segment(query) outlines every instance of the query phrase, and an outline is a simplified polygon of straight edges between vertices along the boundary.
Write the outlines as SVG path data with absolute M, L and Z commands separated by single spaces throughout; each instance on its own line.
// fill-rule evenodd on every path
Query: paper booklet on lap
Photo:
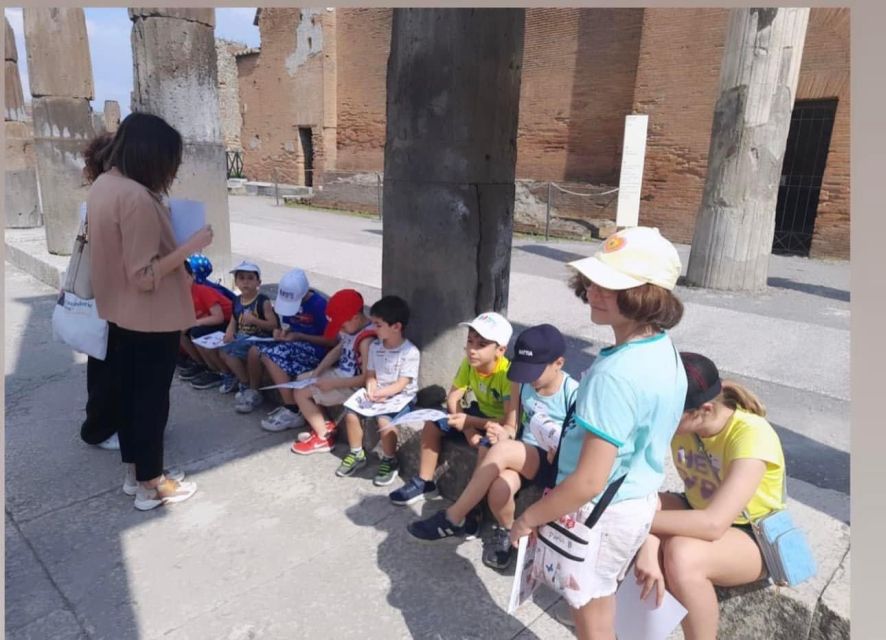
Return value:
M 300 389 L 313 385 L 317 380 L 316 376 L 302 380 L 290 381 L 292 382 L 262 387 L 261 390 L 275 389 L 280 388 Z
M 420 409 L 405 414 L 390 422 L 391 426 L 395 426 L 400 424 L 415 423 L 423 423 L 428 421 L 433 422 L 446 418 L 448 414 L 442 411 L 433 409 Z
M 204 226 L 206 222 L 205 204 L 199 201 L 183 199 L 170 199 L 169 202 L 171 222 L 176 242 L 180 246 Z
M 198 338 L 194 338 L 191 342 L 201 347 L 209 349 L 217 349 L 224 346 L 224 332 L 218 331 Z
M 379 402 L 374 402 L 366 399 L 366 389 L 361 389 L 356 392 L 345 402 L 344 406 L 364 416 L 369 417 L 399 412 L 408 404 L 411 398 L 407 395 L 399 394 L 391 398 L 387 398 Z

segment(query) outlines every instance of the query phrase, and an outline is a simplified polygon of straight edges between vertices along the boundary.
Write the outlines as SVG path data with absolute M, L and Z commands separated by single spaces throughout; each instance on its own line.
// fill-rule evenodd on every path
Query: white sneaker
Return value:
M 113 450 L 118 451 L 120 447 L 118 435 L 116 432 L 106 440 L 95 445 L 100 448 L 106 450 Z
M 126 473 L 122 491 L 129 496 L 135 496 L 139 485 L 136 479 L 135 470 L 133 465 L 127 465 Z M 169 479 L 179 482 L 185 479 L 185 474 L 181 469 L 172 468 L 174 469 L 164 470 L 164 476 Z
M 280 407 L 270 414 L 269 417 L 261 421 L 261 427 L 265 430 L 275 432 L 298 428 L 304 426 L 305 422 L 304 418 L 300 413 L 296 413 L 285 407 Z
M 196 493 L 197 487 L 196 483 L 190 482 L 174 482 L 174 488 L 169 487 L 169 482 L 165 482 L 158 486 L 165 488 L 162 494 L 157 488 L 148 489 L 138 485 L 136 492 L 134 503 L 135 508 L 142 511 L 150 510 L 162 505 L 181 502 L 190 498 Z
M 236 401 L 235 410 L 239 413 L 250 413 L 261 405 L 263 401 L 263 395 L 258 391 L 253 389 L 247 388 L 243 393 L 240 399 Z

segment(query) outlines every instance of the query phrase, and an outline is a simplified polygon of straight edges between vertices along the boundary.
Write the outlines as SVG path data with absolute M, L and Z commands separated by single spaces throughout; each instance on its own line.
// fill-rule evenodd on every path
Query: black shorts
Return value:
M 521 474 L 520 476 L 521 482 L 520 490 L 528 486 L 537 486 L 543 489 L 549 487 L 555 486 L 558 468 L 547 460 L 547 452 L 539 446 L 533 445 L 526 446 L 532 446 L 536 449 L 539 457 L 539 467 L 534 477 L 530 479 L 526 478 Z
M 751 539 L 758 545 L 752 526 L 746 523 L 747 524 L 736 524 L 730 525 L 734 528 L 742 531 L 751 537 Z M 688 500 L 685 493 L 681 492 L 666 492 L 672 495 L 679 497 L 684 503 L 687 509 L 692 509 L 692 507 Z

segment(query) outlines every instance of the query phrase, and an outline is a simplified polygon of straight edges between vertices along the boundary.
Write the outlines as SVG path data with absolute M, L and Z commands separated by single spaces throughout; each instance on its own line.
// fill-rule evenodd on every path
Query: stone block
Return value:
M 10 121 L 21 121 L 26 119 L 25 104 L 19 70 L 16 62 L 8 60 L 5 63 L 5 120 Z
M 206 143 L 221 143 L 221 132 L 219 118 L 216 53 L 213 28 L 202 23 L 167 17 L 134 20 L 132 37 L 134 74 L 133 104 L 135 108 L 159 115 L 178 130 L 187 141 Z
M 17 54 L 17 49 L 14 32 L 8 19 L 4 17 L 5 23 L 5 60 L 8 61 L 17 62 L 18 59 Z
M 92 125 L 96 135 L 106 132 L 104 118 L 102 113 L 93 112 L 91 115 Z
M 142 18 L 159 17 L 173 18 L 200 23 L 215 28 L 215 16 L 214 9 L 194 8 L 141 8 L 129 8 L 129 15 L 130 19 Z
M 104 101 L 103 113 L 104 129 L 105 130 L 111 133 L 115 133 L 119 126 L 121 119 L 120 105 L 117 101 L 109 100 Z
M 29 123 L 17 121 L 6 121 L 4 125 L 6 141 L 6 153 L 4 157 L 4 169 L 9 170 L 16 170 L 36 167 L 36 160 L 32 127 Z
M 79 8 L 37 8 L 25 7 L 23 11 L 24 26 L 31 94 L 35 97 L 48 96 L 64 96 L 90 99 L 94 98 L 94 89 L 84 10 Z
M 36 172 L 35 168 L 27 168 L 16 170 L 5 170 L 5 185 L 4 202 L 6 214 L 6 228 L 25 228 L 38 227 L 42 225 L 42 218 L 39 208 Z
M 65 98 L 38 98 L 33 101 L 34 121 L 34 137 L 48 250 L 53 254 L 69 255 L 79 224 L 79 204 L 85 200 L 87 190 L 82 175 L 84 165 L 82 151 L 87 142 L 95 136 L 89 102 L 85 99 Z

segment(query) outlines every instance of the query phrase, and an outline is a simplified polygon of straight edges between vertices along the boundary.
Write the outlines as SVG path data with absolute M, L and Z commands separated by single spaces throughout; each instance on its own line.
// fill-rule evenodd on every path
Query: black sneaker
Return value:
M 208 370 L 204 366 L 197 363 L 191 363 L 181 368 L 179 372 L 179 378 L 185 381 L 192 380 Z
M 482 556 L 482 561 L 485 565 L 497 570 L 506 570 L 510 565 L 513 560 L 515 550 L 510 543 L 510 533 L 508 529 L 497 525 L 493 528 L 491 537 L 485 541 Z
M 435 483 L 431 481 L 425 481 L 416 475 L 402 487 L 390 493 L 389 497 L 392 502 L 397 505 L 409 505 L 422 500 L 430 500 L 436 498 L 439 494 Z
M 465 518 L 464 528 L 465 540 L 473 540 L 478 537 L 482 523 L 482 508 L 476 508 L 470 512 L 469 512 Z
M 435 541 L 464 534 L 464 527 L 455 525 L 447 519 L 445 509 L 439 511 L 432 516 L 424 520 L 415 521 L 406 526 L 408 531 L 413 537 L 423 541 Z
M 222 376 L 215 372 L 209 371 L 205 371 L 191 380 L 191 386 L 197 389 L 208 389 L 218 387 L 222 380 Z

